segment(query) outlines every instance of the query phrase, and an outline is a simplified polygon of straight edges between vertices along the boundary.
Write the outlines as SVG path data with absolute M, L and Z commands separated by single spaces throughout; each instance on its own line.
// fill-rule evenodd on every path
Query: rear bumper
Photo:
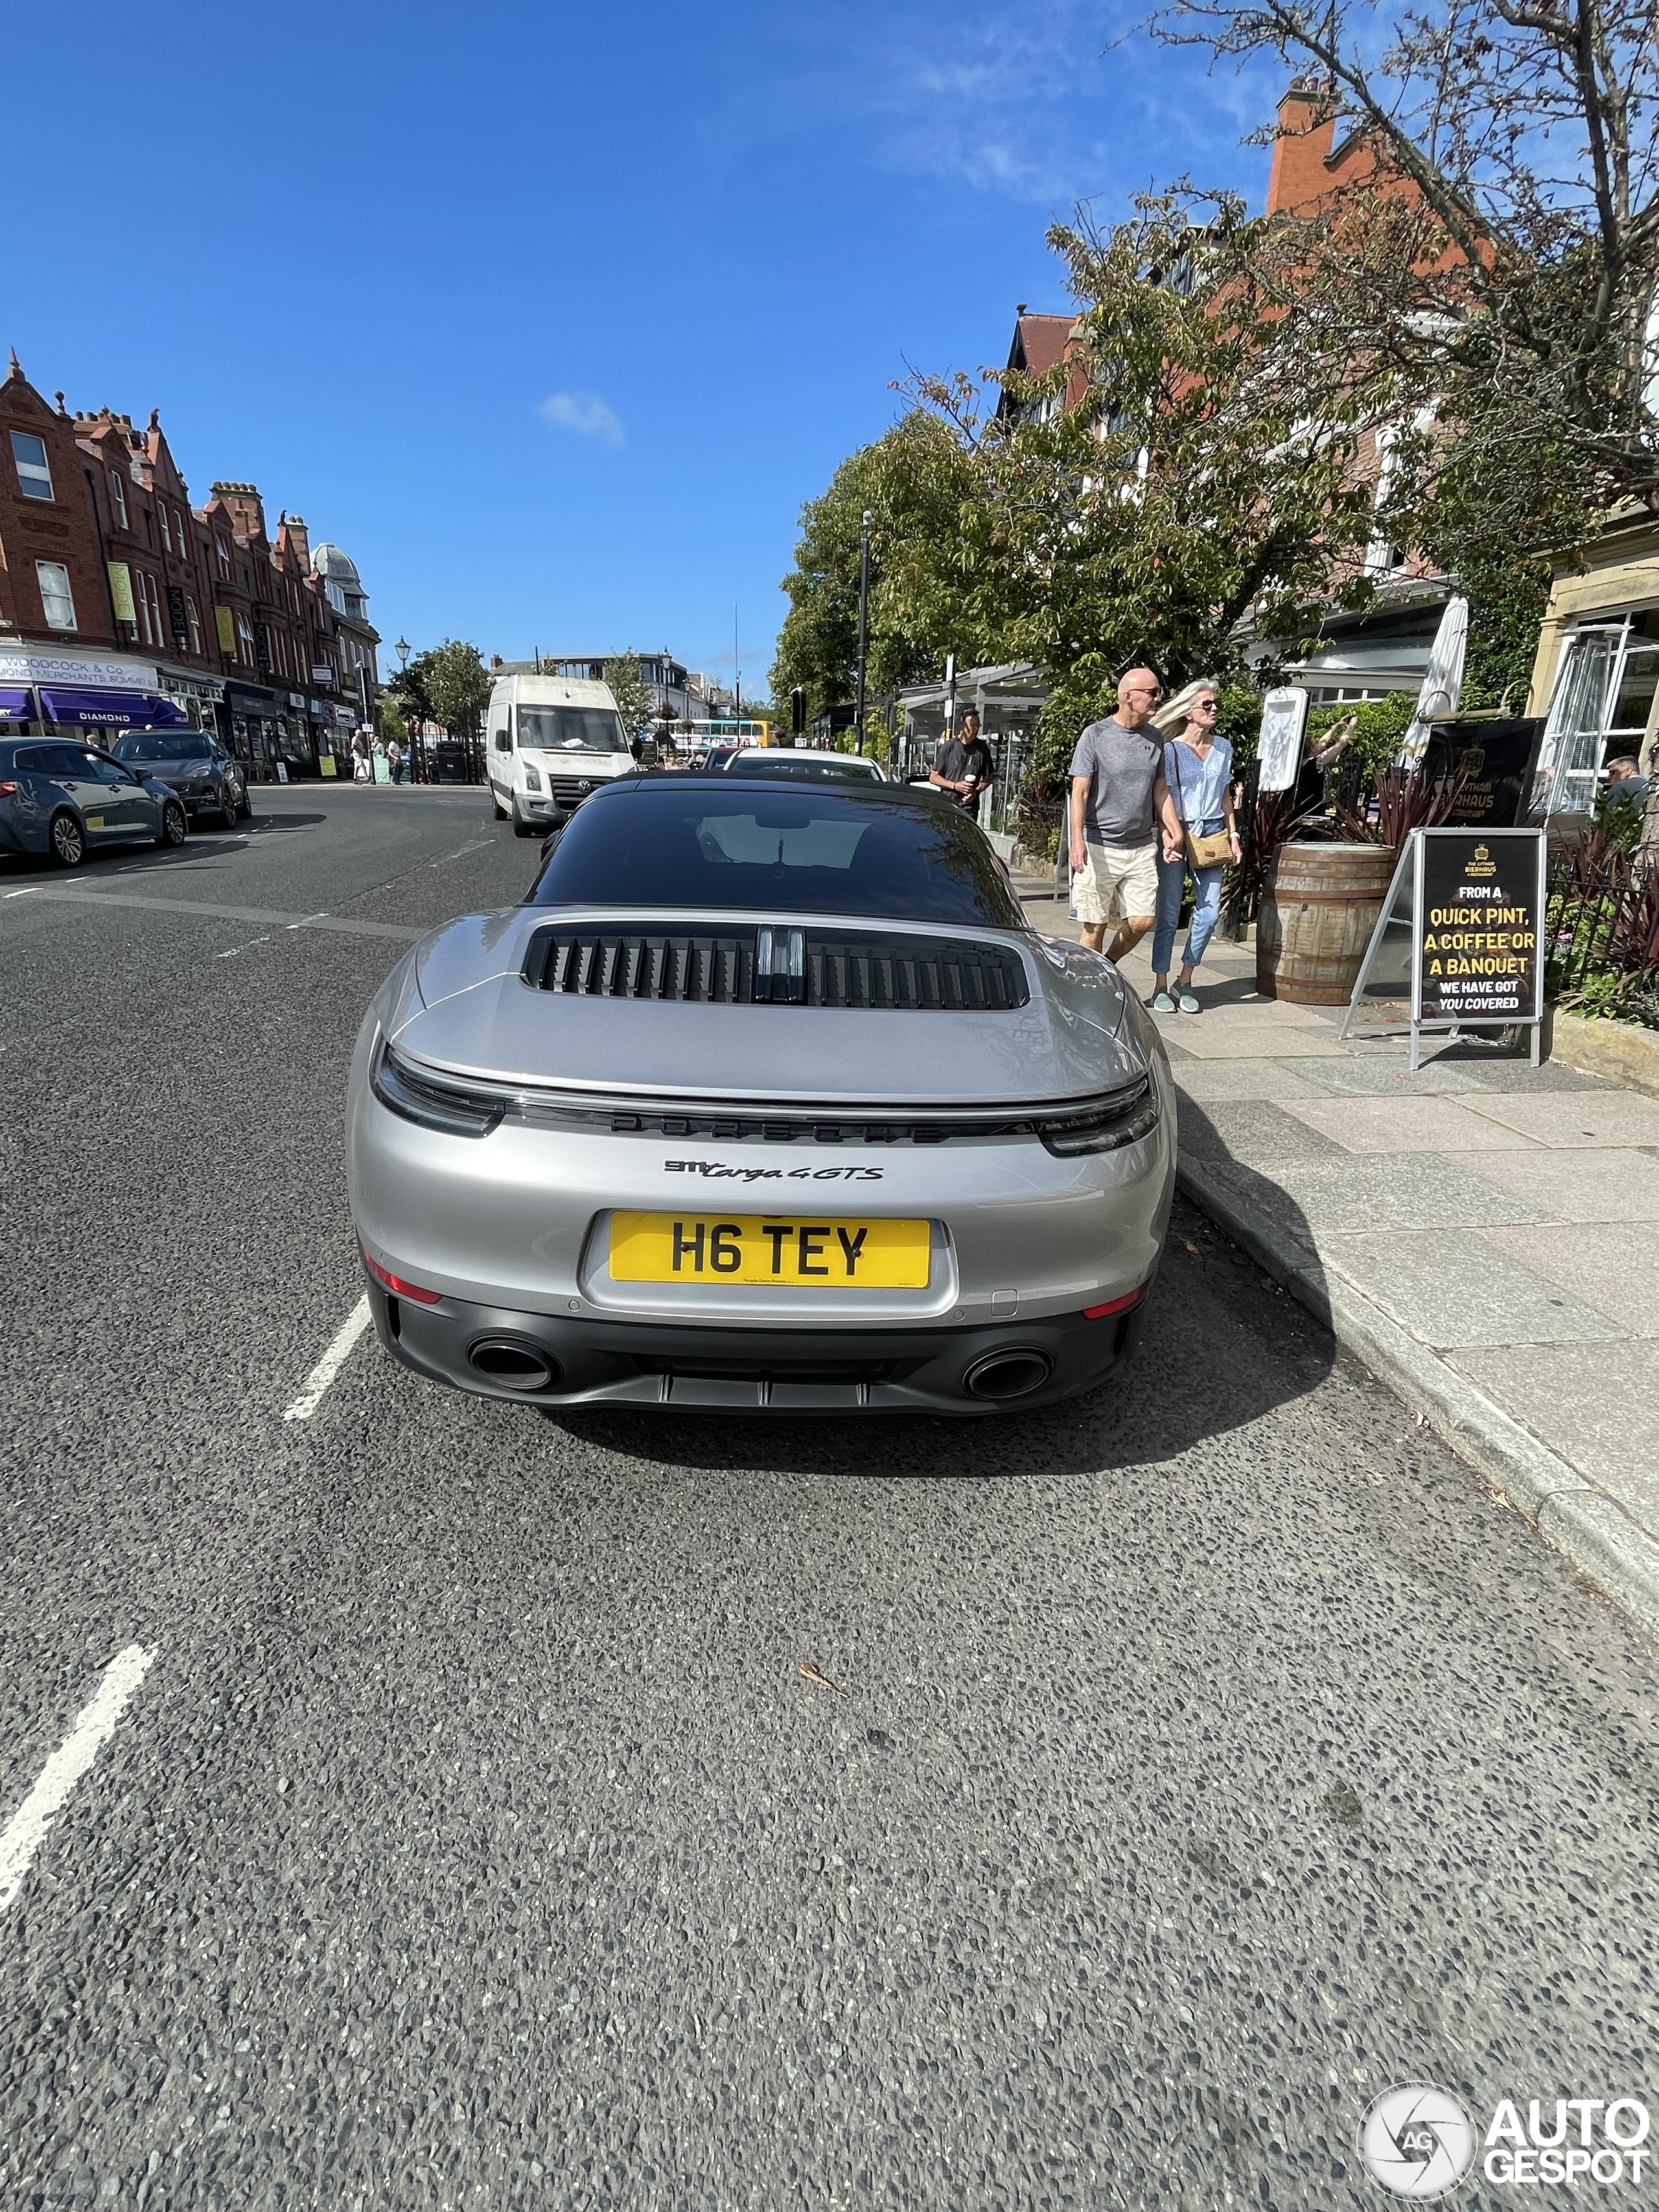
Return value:
M 1033 1408 L 1074 1396 L 1103 1382 L 1139 1339 L 1146 1297 L 1122 1314 L 1092 1321 L 1069 1315 L 993 1325 L 817 1328 L 811 1332 L 652 1323 L 527 1313 L 446 1297 L 435 1307 L 396 1298 L 369 1278 L 368 1294 L 380 1340 L 395 1358 L 428 1378 L 480 1395 L 555 1407 L 600 1404 L 795 1414 L 915 1412 L 970 1415 Z M 478 1354 L 520 1378 L 509 1385 L 476 1364 Z M 970 1377 L 982 1389 L 1019 1384 L 1009 1395 L 978 1395 Z

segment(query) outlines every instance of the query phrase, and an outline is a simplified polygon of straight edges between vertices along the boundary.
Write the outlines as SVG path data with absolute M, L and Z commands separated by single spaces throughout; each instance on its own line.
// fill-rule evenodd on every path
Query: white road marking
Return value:
M 372 1317 L 367 1295 L 362 1296 L 307 1378 L 303 1391 L 283 1410 L 284 1421 L 308 1419 Z
M 30 895 L 34 887 L 29 886 L 20 890 L 3 895 L 9 899 Z
M 96 1693 L 80 1712 L 60 1748 L 50 1758 L 27 1797 L 0 1834 L 0 1912 L 3 1912 L 17 1895 L 28 1869 L 53 1820 L 77 1782 L 88 1771 L 157 1654 L 135 1644 L 120 1651 L 107 1665 Z
M 254 947 L 269 940 L 269 933 L 264 935 L 235 946 L 222 951 L 213 957 L 221 958 L 235 957 L 242 951 Z

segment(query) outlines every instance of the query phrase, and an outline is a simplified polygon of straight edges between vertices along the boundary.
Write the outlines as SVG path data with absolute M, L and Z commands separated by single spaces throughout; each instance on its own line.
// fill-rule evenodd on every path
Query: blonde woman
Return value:
M 1152 953 L 1154 980 L 1153 1012 L 1197 1014 L 1200 1005 L 1191 987 L 1218 915 L 1223 873 L 1227 856 L 1237 865 L 1241 851 L 1235 816 L 1231 746 L 1215 732 L 1219 704 L 1214 683 L 1202 678 L 1188 684 L 1154 717 L 1158 727 L 1168 733 L 1164 748 L 1163 775 L 1188 838 L 1218 841 L 1224 831 L 1227 847 L 1210 865 L 1194 866 L 1185 842 L 1170 859 L 1161 848 L 1158 858 L 1158 892 Z M 1195 886 L 1194 910 L 1175 987 L 1170 988 L 1170 969 L 1187 875 L 1190 871 Z

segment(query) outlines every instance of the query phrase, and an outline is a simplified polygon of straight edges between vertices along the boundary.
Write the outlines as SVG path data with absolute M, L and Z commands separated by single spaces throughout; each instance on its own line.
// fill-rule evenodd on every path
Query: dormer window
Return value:
M 21 491 L 25 497 L 49 501 L 55 498 L 46 450 L 43 441 L 38 436 L 13 430 L 9 435 Z

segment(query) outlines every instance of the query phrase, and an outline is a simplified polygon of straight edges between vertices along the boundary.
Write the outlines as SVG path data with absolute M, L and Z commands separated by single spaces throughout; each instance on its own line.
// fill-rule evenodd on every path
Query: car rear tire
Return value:
M 166 804 L 163 808 L 161 831 L 155 842 L 159 847 L 176 848 L 185 844 L 188 832 L 187 817 L 181 803 L 175 800 Z
M 234 832 L 238 826 L 239 811 L 234 787 L 227 781 L 222 787 L 221 820 L 225 830 Z
M 65 809 L 53 814 L 49 827 L 49 843 L 52 857 L 57 864 L 66 868 L 73 868 L 82 865 L 86 854 L 85 835 L 81 824 L 74 815 Z

